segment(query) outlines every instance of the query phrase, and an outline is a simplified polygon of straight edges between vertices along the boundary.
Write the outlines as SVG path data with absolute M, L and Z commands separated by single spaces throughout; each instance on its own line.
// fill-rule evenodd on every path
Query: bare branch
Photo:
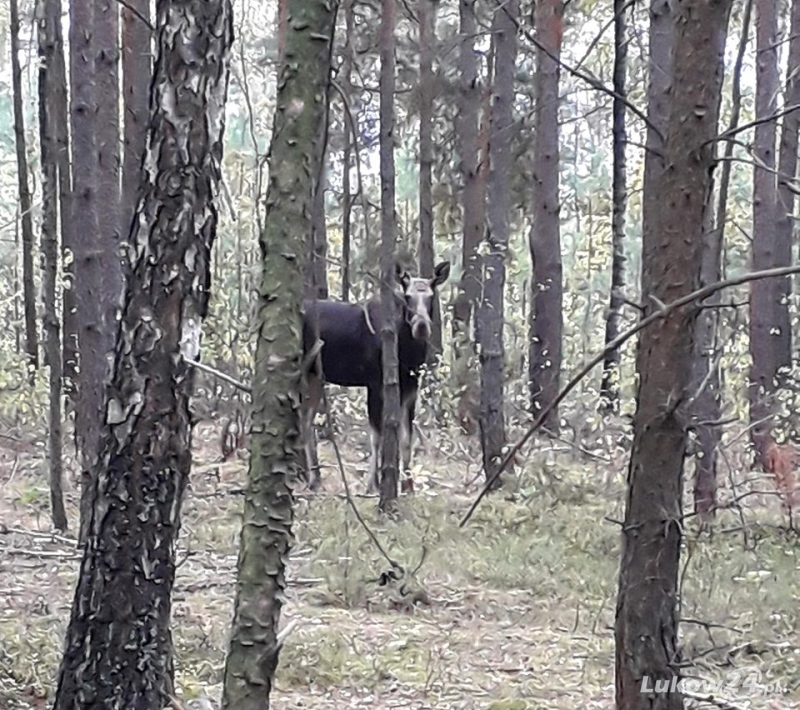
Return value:
M 800 273 L 800 264 L 747 273 L 708 285 L 690 293 L 668 304 L 661 304 L 657 310 L 628 330 L 621 334 L 581 368 L 578 372 L 552 401 L 544 407 L 525 434 L 509 451 L 495 473 L 491 477 L 460 522 L 458 527 L 462 527 L 467 523 L 482 500 L 526 443 L 543 424 L 549 412 L 556 408 L 595 366 L 602 362 L 606 353 L 621 346 L 632 337 L 654 323 L 665 318 L 675 311 L 694 302 L 696 307 L 703 300 L 714 293 L 731 287 L 766 278 L 775 278 Z

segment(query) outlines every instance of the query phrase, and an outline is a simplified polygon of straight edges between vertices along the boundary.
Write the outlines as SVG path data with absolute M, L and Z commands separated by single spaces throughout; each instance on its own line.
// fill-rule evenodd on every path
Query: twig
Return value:
M 72 545 L 77 544 L 77 539 L 63 536 L 57 534 L 38 531 L 34 531 L 18 528 L 10 528 L 0 523 L 0 534 L 6 535 L 17 534 L 39 539 L 43 539 L 56 542 Z
M 620 347 L 637 333 L 669 315 L 674 311 L 696 301 L 700 301 L 723 289 L 766 278 L 782 277 L 800 272 L 800 264 L 787 267 L 783 267 L 747 273 L 708 285 L 677 299 L 669 304 L 664 304 L 656 311 L 620 335 L 581 368 L 578 372 L 550 403 L 546 405 L 521 439 L 511 448 L 498 468 L 486 483 L 478 496 L 460 522 L 458 527 L 463 527 L 470 519 L 479 504 L 521 449 L 541 426 L 550 412 L 562 402 L 566 397 L 596 365 L 602 362 L 607 352 Z
M 125 0 L 116 0 L 117 3 L 130 12 L 138 19 L 146 25 L 150 32 L 156 32 L 154 25 L 137 9 Z
M 795 104 L 772 114 L 737 126 L 729 129 L 720 134 L 706 143 L 729 139 L 737 134 L 768 122 L 776 120 L 797 110 L 800 109 L 800 105 Z
M 206 364 L 188 358 L 184 358 L 186 363 L 200 370 L 208 373 L 246 393 L 252 395 L 252 387 L 235 379 L 232 377 Z
M 682 688 L 682 694 L 686 697 L 699 702 L 704 702 L 715 706 L 723 710 L 746 710 L 746 706 L 734 703 L 734 702 L 721 696 L 717 696 L 707 693 L 699 693 Z

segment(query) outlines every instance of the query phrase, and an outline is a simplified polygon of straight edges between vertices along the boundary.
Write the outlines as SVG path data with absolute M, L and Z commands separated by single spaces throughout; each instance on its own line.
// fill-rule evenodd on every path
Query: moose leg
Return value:
M 413 425 L 415 413 L 416 395 L 415 390 L 405 398 L 402 409 L 401 428 L 401 475 L 410 477 L 410 465 L 413 447 Z
M 314 424 L 314 418 L 321 400 L 323 384 L 319 378 L 313 374 L 309 374 L 307 378 L 307 390 L 301 414 L 301 434 L 303 439 L 306 463 L 306 478 L 308 489 L 315 490 L 320 486 L 320 469 L 317 454 L 317 445 Z
M 368 395 L 367 399 L 368 407 L 368 414 L 370 429 L 370 448 L 369 480 L 367 492 L 374 493 L 378 491 L 379 487 L 379 481 L 380 455 L 382 435 L 382 413 L 383 405 L 382 394 L 379 388 L 368 388 Z

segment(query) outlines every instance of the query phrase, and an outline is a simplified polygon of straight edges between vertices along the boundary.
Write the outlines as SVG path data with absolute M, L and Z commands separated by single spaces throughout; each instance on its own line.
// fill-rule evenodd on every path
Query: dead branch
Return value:
M 479 504 L 521 449 L 541 426 L 550 412 L 561 403 L 572 390 L 602 361 L 607 352 L 620 347 L 632 337 L 652 324 L 665 318 L 677 310 L 694 303 L 695 307 L 707 297 L 721 290 L 746 283 L 767 278 L 775 278 L 800 273 L 800 264 L 747 273 L 708 285 L 690 293 L 668 304 L 660 304 L 657 310 L 617 337 L 580 369 L 577 373 L 550 403 L 543 407 L 538 416 L 524 435 L 509 451 L 496 471 L 489 479 L 459 524 L 462 528 L 473 515 Z
M 248 394 L 252 395 L 252 390 L 251 386 L 241 382 L 222 372 L 206 364 L 188 358 L 184 358 L 188 364 L 221 380 Z

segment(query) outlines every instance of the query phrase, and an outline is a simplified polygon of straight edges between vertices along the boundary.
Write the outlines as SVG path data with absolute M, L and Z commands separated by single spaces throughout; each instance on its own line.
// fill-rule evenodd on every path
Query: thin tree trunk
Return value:
M 34 238 L 31 211 L 32 207 L 28 176 L 23 107 L 21 72 L 19 57 L 19 28 L 20 24 L 17 0 L 10 0 L 10 21 L 14 125 L 17 169 L 18 175 L 18 189 L 22 226 L 23 264 L 23 305 L 25 324 L 25 349 L 31 368 L 31 382 L 39 365 L 37 324 L 36 323 L 36 301 L 33 260 Z
M 350 280 L 352 210 L 353 198 L 351 192 L 350 172 L 354 147 L 350 118 L 347 114 L 348 108 L 344 101 L 342 102 L 344 135 L 343 182 L 342 229 L 342 254 L 341 271 L 342 301 L 349 301 L 351 287 Z M 345 19 L 345 41 L 343 51 L 344 57 L 341 71 L 342 77 L 342 91 L 349 101 L 352 95 L 351 77 L 353 68 L 354 54 L 353 48 L 354 18 L 353 8 L 354 0 L 343 0 Z
M 67 398 L 67 402 L 74 412 L 77 402 L 77 382 L 78 348 L 76 319 L 77 315 L 74 285 L 73 252 L 74 242 L 70 143 L 69 128 L 69 105 L 62 24 L 59 20 L 53 27 L 54 54 L 47 78 L 53 86 L 53 104 L 51 110 L 56 142 L 61 245 L 60 246 L 63 288 L 62 293 L 62 328 L 63 336 L 59 333 L 62 346 L 61 353 L 62 386 Z
M 313 282 L 315 298 L 328 299 L 329 293 L 327 270 L 328 251 L 327 220 L 325 205 L 325 193 L 327 188 L 328 156 L 328 150 L 324 149 L 321 157 L 318 183 L 315 187 L 313 207 L 312 248 L 312 256 Z M 328 122 L 324 121 L 326 135 L 323 144 L 327 149 L 327 140 Z
M 529 381 L 532 411 L 536 412 L 556 398 L 559 388 L 562 354 L 563 309 L 562 304 L 563 285 L 559 213 L 559 144 L 558 111 L 559 63 L 563 32 L 564 0 L 537 0 L 535 12 L 535 31 L 539 44 L 536 51 L 536 102 L 534 111 L 533 184 L 533 224 L 530 234 L 530 249 L 533 274 L 531 281 L 529 344 Z M 544 423 L 552 433 L 559 430 L 558 409 L 553 409 Z
M 777 316 L 779 287 L 776 278 L 751 282 L 750 313 L 750 350 L 752 361 L 748 393 L 750 406 L 751 439 L 759 459 L 763 461 L 765 447 L 771 431 L 772 398 L 778 366 L 777 355 L 779 338 Z M 775 226 L 776 204 L 775 152 L 777 128 L 774 120 L 765 120 L 754 128 L 754 158 L 759 167 L 753 168 L 753 217 L 752 270 L 761 270 L 776 267 L 776 231 Z M 755 108 L 756 120 L 764 119 L 776 112 L 779 81 L 777 54 L 777 14 L 774 0 L 755 0 L 756 30 L 756 89 Z
M 716 509 L 718 448 L 722 434 L 721 427 L 701 422 L 717 422 L 721 416 L 721 375 L 719 357 L 719 310 L 713 307 L 703 310 L 698 316 L 696 329 L 695 360 L 692 393 L 695 398 L 694 413 L 696 422 L 697 442 L 695 464 L 694 504 L 701 521 L 706 523 L 713 519 Z M 734 143 L 727 141 L 720 173 L 716 221 L 709 214 L 704 240 L 701 280 L 703 285 L 718 281 L 722 274 L 722 258 Z M 741 108 L 741 71 L 749 34 L 752 0 L 745 0 L 742 22 L 742 32 L 732 77 L 732 104 L 729 128 L 733 129 L 738 125 Z M 713 306 L 719 303 L 719 293 L 707 300 Z
M 479 145 L 481 137 L 481 94 L 478 57 L 475 51 L 475 39 L 477 24 L 475 8 L 476 0 L 460 0 L 460 52 L 458 61 L 460 80 L 459 107 L 456 126 L 459 145 L 460 167 L 464 186 L 462 203 L 463 217 L 461 275 L 453 308 L 454 381 L 458 396 L 458 421 L 465 434 L 475 434 L 479 397 L 477 380 L 473 366 L 476 351 L 470 329 L 475 308 L 481 293 L 479 245 L 485 228 L 486 164 L 482 157 Z M 484 122 L 484 134 L 488 135 L 488 110 Z
M 683 467 L 688 432 L 682 405 L 689 396 L 696 308 L 676 311 L 640 336 L 637 365 L 640 381 L 628 483 L 616 617 L 616 705 L 619 710 L 677 710 L 683 707 L 682 692 L 648 692 L 642 688 L 643 680 L 670 682 L 680 675 L 681 655 L 678 643 L 680 550 L 684 520 L 682 507 Z M 660 203 L 651 223 L 652 231 L 644 235 L 647 259 L 643 264 L 643 280 L 651 287 L 642 295 L 649 311 L 696 290 L 700 281 L 705 209 L 711 181 L 723 73 L 726 33 L 731 0 L 687 0 L 676 8 L 674 78 L 664 152 L 664 166 L 658 179 L 661 188 Z
M 97 488 L 59 674 L 54 710 L 100 708 L 161 708 L 171 705 L 173 666 L 170 626 L 171 596 L 175 574 L 175 547 L 179 531 L 181 501 L 190 470 L 192 417 L 189 407 L 195 373 L 183 358 L 199 358 L 202 322 L 208 310 L 211 255 L 218 219 L 217 199 L 223 147 L 224 113 L 233 25 L 230 0 L 192 0 L 178 4 L 159 0 L 157 7 L 158 40 L 151 103 L 150 134 L 145 161 L 154 168 L 147 172 L 131 239 L 136 246 L 130 265 L 96 477 Z M 175 135 L 192 135 L 189 144 L 174 140 Z
M 519 8 L 517 0 L 510 0 L 494 15 L 493 32 L 495 43 L 495 72 L 492 84 L 492 100 L 490 131 L 490 169 L 487 188 L 488 222 L 485 237 L 488 247 L 483 258 L 483 293 L 476 314 L 481 376 L 480 429 L 484 472 L 487 479 L 493 476 L 501 460 L 506 441 L 503 387 L 504 382 L 505 352 L 503 339 L 504 313 L 505 260 L 509 240 L 511 207 L 510 198 L 510 176 L 512 165 L 510 133 L 513 122 L 513 107 L 517 25 Z
M 52 523 L 57 530 L 66 531 L 68 524 L 63 497 L 62 482 L 63 476 L 62 443 L 61 385 L 62 367 L 60 333 L 56 303 L 58 268 L 58 162 L 57 93 L 63 86 L 63 76 L 58 75 L 58 54 L 62 49 L 60 45 L 61 0 L 40 0 L 41 4 L 38 13 L 38 46 L 40 62 L 38 82 L 39 102 L 39 122 L 42 174 L 42 242 L 45 358 L 49 371 L 48 449 L 49 479 Z
M 386 510 L 393 505 L 398 493 L 399 469 L 399 437 L 400 409 L 397 319 L 397 306 L 395 302 L 395 262 L 396 228 L 394 144 L 395 30 L 396 0 L 382 0 L 382 9 L 380 33 L 380 106 L 379 110 L 380 130 L 379 138 L 381 193 L 381 283 L 380 294 L 383 317 L 380 332 L 382 353 L 383 401 L 381 459 L 380 510 Z
M 311 220 L 316 151 L 313 144 L 325 119 L 324 86 L 328 77 L 336 4 L 327 0 L 288 0 L 288 12 L 293 21 L 286 37 L 285 60 L 282 65 L 269 158 L 270 176 L 266 202 L 267 213 L 260 241 L 263 268 L 258 303 L 259 334 L 255 361 L 250 464 L 241 536 L 234 622 L 224 675 L 222 707 L 238 710 L 267 710 L 280 651 L 278 632 L 285 588 L 286 561 L 292 540 L 293 488 L 301 470 L 299 416 L 302 333 L 301 314 L 307 241 Z
M 798 154 L 798 130 L 800 126 L 800 115 L 795 111 L 784 115 L 780 140 L 779 172 L 777 180 L 777 213 L 775 221 L 776 266 L 791 265 L 794 228 L 795 195 L 790 183 L 797 176 Z M 777 295 L 777 323 L 780 335 L 776 337 L 776 362 L 779 378 L 785 381 L 780 372 L 781 368 L 790 369 L 792 361 L 792 330 L 789 307 L 791 301 L 792 283 L 789 277 L 776 279 Z M 789 52 L 786 83 L 784 91 L 784 106 L 795 106 L 800 104 L 800 12 L 800 0 L 793 0 L 792 5 L 789 32 Z
M 625 229 L 627 198 L 626 159 L 626 109 L 625 104 L 628 43 L 628 13 L 626 0 L 614 0 L 614 32 L 615 50 L 613 76 L 614 95 L 612 106 L 612 139 L 613 143 L 612 192 L 612 211 L 611 220 L 612 244 L 611 289 L 605 327 L 605 346 L 609 345 L 619 335 L 626 282 Z M 619 413 L 620 384 L 619 371 L 621 356 L 619 347 L 607 351 L 603 364 L 603 372 L 600 389 L 601 411 L 608 413 Z
M 434 228 L 434 209 L 432 193 L 434 81 L 433 63 L 436 38 L 435 31 L 437 0 L 419 0 L 419 40 L 420 44 L 419 95 L 419 240 L 418 256 L 419 260 L 419 273 L 426 277 L 432 277 L 435 261 Z M 433 307 L 433 325 L 428 352 L 429 363 L 433 363 L 442 352 L 442 328 L 440 307 L 438 294 L 434 294 Z
M 121 216 L 121 240 L 128 238 L 141 184 L 141 167 L 146 145 L 146 134 L 148 115 L 148 96 L 152 72 L 151 65 L 151 32 L 145 21 L 150 21 L 150 0 L 129 0 L 122 8 L 122 67 L 123 89 L 124 145 L 122 173 Z

